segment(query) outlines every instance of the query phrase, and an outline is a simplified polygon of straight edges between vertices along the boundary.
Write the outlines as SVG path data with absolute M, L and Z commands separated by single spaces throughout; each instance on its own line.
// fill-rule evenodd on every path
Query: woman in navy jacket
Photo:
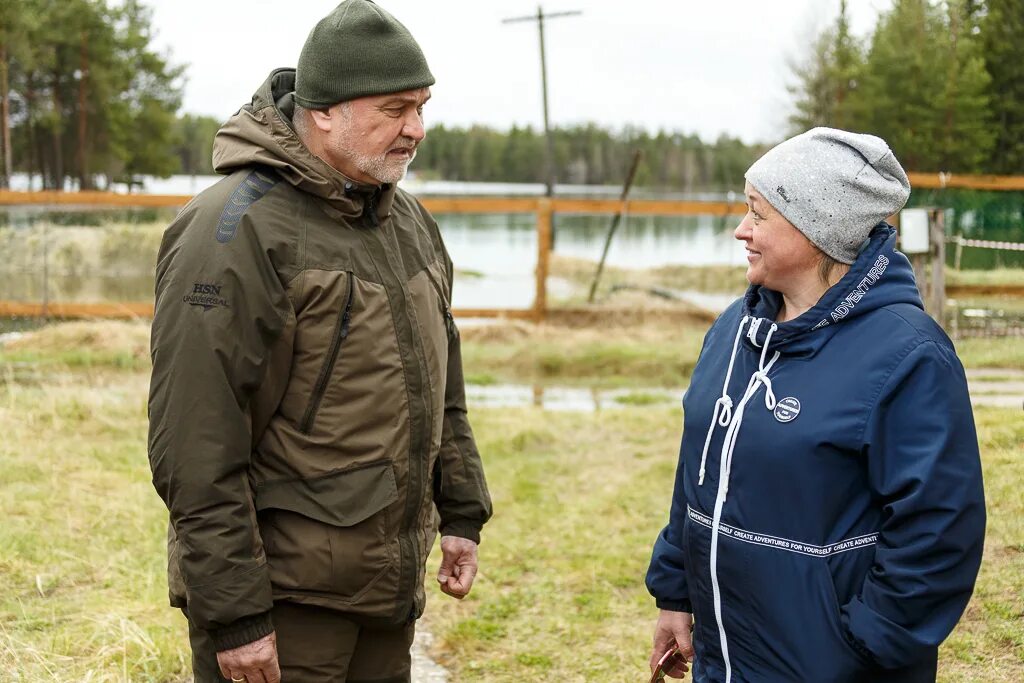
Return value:
M 882 221 L 902 208 L 911 190 L 906 175 L 882 139 L 821 127 L 788 140 L 767 153 L 746 174 L 747 213 L 734 234 L 747 245 L 749 290 L 709 329 L 684 402 L 684 429 L 669 522 L 656 541 L 646 583 L 660 610 L 651 665 L 674 645 L 691 661 L 696 683 L 935 681 L 938 646 L 957 623 L 971 595 L 982 555 L 985 515 L 977 438 L 963 368 L 948 337 L 924 312 L 909 262 L 896 248 L 895 230 Z M 687 665 L 680 661 L 669 674 L 681 677 Z

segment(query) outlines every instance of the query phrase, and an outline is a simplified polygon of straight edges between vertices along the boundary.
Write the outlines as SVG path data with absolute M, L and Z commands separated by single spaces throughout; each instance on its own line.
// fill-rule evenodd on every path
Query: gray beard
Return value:
M 410 165 L 416 154 L 415 148 L 408 160 L 389 160 L 386 155 L 369 155 L 357 152 L 346 129 L 346 134 L 342 135 L 336 146 L 336 153 L 349 159 L 353 165 L 361 172 L 375 179 L 380 183 L 395 184 L 404 178 Z
M 374 178 L 382 183 L 395 184 L 404 178 L 412 161 L 416 157 L 415 149 L 408 160 L 403 161 L 397 160 L 391 161 L 385 156 L 374 156 L 352 155 L 351 157 L 355 166 L 362 172 Z

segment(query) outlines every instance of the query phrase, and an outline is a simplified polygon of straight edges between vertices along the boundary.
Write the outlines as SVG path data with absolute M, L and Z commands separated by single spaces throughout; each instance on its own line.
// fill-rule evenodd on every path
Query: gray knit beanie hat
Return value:
M 337 103 L 366 96 L 386 94 L 427 87 L 435 83 L 421 48 L 406 27 L 385 10 L 369 0 L 345 0 L 313 28 L 302 49 L 296 72 L 295 102 L 308 109 L 324 109 Z
M 751 166 L 745 174 L 746 179 L 777 210 L 816 246 L 837 261 L 848 264 L 854 263 L 861 246 L 874 226 L 903 208 L 910 194 L 910 184 L 906 174 L 884 140 L 876 136 L 820 127 L 796 136 L 774 147 Z

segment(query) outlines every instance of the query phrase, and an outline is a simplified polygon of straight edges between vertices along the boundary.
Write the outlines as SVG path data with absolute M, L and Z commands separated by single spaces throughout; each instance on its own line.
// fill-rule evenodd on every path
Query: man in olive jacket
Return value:
M 396 187 L 424 136 L 422 109 L 434 81 L 417 42 L 396 19 L 368 0 L 347 0 L 315 27 L 303 48 L 297 69 L 276 69 L 247 104 L 221 128 L 214 143 L 214 167 L 227 177 L 189 202 L 163 236 L 157 268 L 156 310 L 152 333 L 149 453 L 155 487 L 170 511 L 169 574 L 171 602 L 187 615 L 196 681 L 335 681 L 408 682 L 413 624 L 423 611 L 425 562 L 440 525 L 442 557 L 438 578 L 443 591 L 459 599 L 469 593 L 477 567 L 476 545 L 491 508 L 480 459 L 466 415 L 459 337 L 450 309 L 453 268 L 435 221 L 415 199 Z

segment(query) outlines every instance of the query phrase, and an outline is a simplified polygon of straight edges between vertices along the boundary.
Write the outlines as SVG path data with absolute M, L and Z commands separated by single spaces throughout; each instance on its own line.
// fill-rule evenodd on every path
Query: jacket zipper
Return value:
M 322 368 L 300 427 L 302 433 L 309 434 L 318 411 L 330 377 L 336 364 L 342 342 L 347 338 L 350 328 L 352 300 L 353 302 L 354 279 L 353 272 L 348 272 L 348 291 L 346 303 L 341 317 L 336 325 L 332 341 L 326 361 Z
M 440 308 L 445 321 L 446 328 L 449 339 L 457 335 L 457 328 L 455 324 L 454 318 L 447 300 L 443 293 L 442 289 L 428 268 L 425 271 L 437 294 L 440 302 Z
M 377 203 L 379 198 L 380 190 L 378 189 L 371 195 L 365 199 L 363 210 L 363 219 L 368 223 L 369 227 L 375 228 L 379 226 L 380 222 L 377 209 Z

